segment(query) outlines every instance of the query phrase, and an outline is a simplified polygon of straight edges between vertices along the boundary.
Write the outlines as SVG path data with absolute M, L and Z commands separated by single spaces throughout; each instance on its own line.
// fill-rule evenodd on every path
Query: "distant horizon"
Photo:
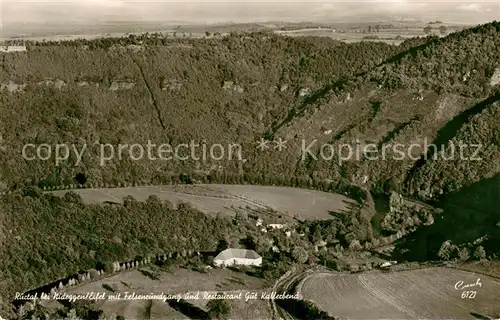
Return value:
M 135 21 L 131 20 L 127 21 L 103 21 L 98 24 L 86 22 L 76 23 L 70 26 L 63 24 L 33 24 L 27 25 L 22 23 L 18 23 L 11 25 L 11 29 L 4 30 L 0 35 L 0 40 L 3 40 L 27 37 L 34 37 L 38 38 L 59 35 L 63 36 L 94 35 L 103 35 L 107 33 L 115 33 L 119 34 L 134 33 L 157 32 L 170 30 L 174 30 L 178 27 L 189 27 L 196 28 L 211 27 L 209 28 L 243 25 L 250 25 L 254 24 L 264 27 L 267 25 L 305 24 L 344 25 L 359 25 L 383 23 L 398 23 L 405 22 L 416 24 L 425 24 L 438 20 L 448 25 L 453 25 L 463 27 L 471 27 L 482 23 L 469 24 L 450 22 L 439 18 L 426 20 L 414 19 L 403 20 L 379 19 L 367 20 L 361 17 L 354 21 L 351 19 L 339 19 L 335 21 L 287 20 L 249 21 L 219 21 L 202 23 L 189 21 Z M 111 30 L 111 28 L 116 28 L 121 30 Z M 492 21 L 483 22 L 485 23 L 492 22 Z
M 424 23 L 431 21 L 440 20 L 446 23 L 460 25 L 477 25 L 500 19 L 500 2 L 496 0 L 485 0 L 473 2 L 446 0 L 421 2 L 417 0 L 365 0 L 353 2 L 328 0 L 318 1 L 313 0 L 295 1 L 276 0 L 270 1 L 249 0 L 217 1 L 206 0 L 177 2 L 166 0 L 147 1 L 137 0 L 67 0 L 49 1 L 39 0 L 35 2 L 20 0 L 0 0 L 0 37 L 14 37 L 26 34 L 52 34 L 58 30 L 64 35 L 77 28 L 86 27 L 94 29 L 99 25 L 123 24 L 125 28 L 128 24 L 138 28 L 146 28 L 154 23 L 163 26 L 185 25 L 194 26 L 205 26 L 255 23 L 259 24 L 288 23 L 334 23 L 395 22 L 405 20 L 418 20 Z
M 353 19 L 361 16 L 374 18 L 378 17 L 407 18 L 424 20 L 439 18 L 451 22 L 482 23 L 500 18 L 500 2 L 496 0 L 481 0 L 473 2 L 462 0 L 359 0 L 355 1 L 339 0 L 304 0 L 300 1 L 280 0 L 265 1 L 254 0 L 210 1 L 212 0 L 184 1 L 158 0 L 154 1 L 138 0 L 59 0 L 55 1 L 41 0 L 34 1 L 18 0 L 1 0 L 0 5 L 2 24 L 7 26 L 13 23 L 48 23 L 52 24 L 82 22 L 116 21 L 116 20 L 141 22 L 170 20 L 196 24 L 203 23 L 282 21 L 317 21 L 345 19 Z
M 207 27 L 207 29 L 220 27 L 221 28 L 248 24 L 249 25 L 255 24 L 266 28 L 265 25 L 296 24 L 308 24 L 306 23 L 328 24 L 328 22 L 296 21 L 289 22 L 285 21 L 249 22 L 226 22 L 202 24 L 186 23 L 187 24 L 177 23 L 173 23 L 158 25 L 157 22 L 151 21 L 146 24 L 138 26 L 134 26 L 134 29 L 128 29 L 124 30 L 126 26 L 117 24 L 103 25 L 99 26 L 83 24 L 77 26 L 73 26 L 73 29 L 52 29 L 44 24 L 45 30 L 30 32 L 26 30 L 0 36 L 0 42 L 10 40 L 40 40 L 45 38 L 49 40 L 53 37 L 67 37 L 67 40 L 82 38 L 90 39 L 96 37 L 122 37 L 128 34 L 139 34 L 159 32 L 177 32 L 176 28 L 180 26 L 179 32 L 190 32 L 189 28 L 201 29 L 193 32 L 202 32 L 202 27 Z M 342 25 L 347 25 L 351 24 L 357 26 L 372 24 L 394 23 L 397 21 L 374 21 L 354 22 L 340 21 L 338 22 L 331 22 L 332 25 L 338 25 L 332 29 L 338 28 Z M 446 25 L 460 27 L 474 27 L 471 25 L 442 22 Z M 429 22 L 418 21 L 418 23 L 425 24 Z M 126 23 L 133 24 L 137 22 L 130 21 Z M 113 30 L 110 28 L 116 28 L 122 30 Z M 269 25 L 268 29 L 273 29 Z
M 383 21 L 380 20 L 376 21 L 348 22 L 350 21 L 326 22 L 300 21 L 276 21 L 254 22 L 236 22 L 232 21 L 201 24 L 191 23 L 172 22 L 168 23 L 151 21 L 141 25 L 137 25 L 132 29 L 126 29 L 126 25 L 115 24 L 111 23 L 98 26 L 87 24 L 75 25 L 70 28 L 62 28 L 53 29 L 46 25 L 43 25 L 44 29 L 35 31 L 21 30 L 15 33 L 3 33 L 0 37 L 0 42 L 10 40 L 38 40 L 45 39 L 49 40 L 54 37 L 67 37 L 66 40 L 82 38 L 91 39 L 95 37 L 122 37 L 128 34 L 139 34 L 159 32 L 177 32 L 176 28 L 180 26 L 179 32 L 190 32 L 189 28 L 201 29 L 206 26 L 207 29 L 220 27 L 221 28 L 242 25 L 250 25 L 255 24 L 266 28 L 266 25 L 306 24 L 308 23 L 327 24 L 338 25 L 332 29 L 339 28 L 341 24 L 347 26 L 350 24 L 357 26 L 372 24 L 396 23 L 399 21 Z M 477 24 L 471 25 L 441 21 L 446 25 L 460 27 L 472 27 Z M 431 21 L 412 21 L 416 23 L 426 24 Z M 137 24 L 139 22 L 128 21 L 123 23 Z M 112 28 L 116 28 L 121 30 L 112 30 Z M 273 29 L 269 25 L 268 29 Z

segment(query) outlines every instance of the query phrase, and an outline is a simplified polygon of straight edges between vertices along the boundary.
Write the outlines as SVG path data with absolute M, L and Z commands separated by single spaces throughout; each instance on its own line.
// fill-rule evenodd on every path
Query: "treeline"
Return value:
M 40 302 L 34 303 L 35 304 L 30 303 L 22 307 L 18 314 L 16 316 L 17 319 L 22 320 L 35 319 L 40 320 L 63 319 L 84 319 L 107 320 L 111 319 L 101 310 L 92 305 L 92 301 L 82 300 L 78 300 L 74 302 L 64 301 L 64 307 L 59 309 L 54 310 L 43 306 Z
M 152 185 L 194 184 L 244 184 L 270 186 L 293 187 L 311 189 L 326 192 L 337 193 L 346 195 L 361 204 L 368 200 L 370 196 L 368 192 L 360 187 L 352 184 L 343 178 L 336 181 L 325 180 L 319 181 L 313 180 L 307 177 L 266 176 L 268 175 L 247 173 L 243 174 L 234 174 L 224 171 L 216 171 L 208 174 L 197 172 L 174 174 L 164 174 L 154 176 L 152 180 L 146 183 Z M 113 180 L 108 183 L 94 184 L 86 183 L 86 179 L 83 175 L 80 180 L 73 184 L 63 185 L 54 184 L 46 180 L 35 183 L 40 189 L 45 190 L 88 188 L 123 187 L 141 186 L 146 184 L 140 181 L 123 181 Z M 16 186 L 24 188 L 28 186 Z

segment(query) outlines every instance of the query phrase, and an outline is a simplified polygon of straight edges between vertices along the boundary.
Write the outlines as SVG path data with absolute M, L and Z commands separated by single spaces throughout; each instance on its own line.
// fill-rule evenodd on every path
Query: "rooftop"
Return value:
M 221 252 L 216 256 L 214 260 L 226 260 L 234 258 L 251 259 L 257 259 L 262 257 L 259 254 L 252 250 L 242 249 L 229 248 Z

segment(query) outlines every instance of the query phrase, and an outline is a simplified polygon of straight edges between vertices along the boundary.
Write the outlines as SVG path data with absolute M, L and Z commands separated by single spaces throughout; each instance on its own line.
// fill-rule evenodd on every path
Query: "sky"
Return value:
M 196 23 L 238 22 L 291 21 L 349 21 L 349 19 L 376 19 L 383 17 L 430 20 L 440 19 L 449 22 L 477 24 L 500 19 L 500 0 L 480 0 L 476 1 L 448 0 L 359 0 L 355 1 L 343 0 L 304 0 L 300 1 L 288 0 L 228 0 L 224 1 L 194 0 L 175 1 L 169 0 L 57 0 L 53 1 L 43 0 L 1 0 L 0 25 L 5 29 L 21 23 L 25 26 L 95 23 L 114 21 L 152 21 L 175 22 L 179 21 Z

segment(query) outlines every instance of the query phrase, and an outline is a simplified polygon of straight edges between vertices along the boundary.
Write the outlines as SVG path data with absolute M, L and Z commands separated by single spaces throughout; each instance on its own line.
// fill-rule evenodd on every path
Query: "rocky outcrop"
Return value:
M 23 52 L 27 51 L 27 47 L 25 46 L 0 46 L 0 52 L 6 53 L 19 52 Z
M 113 81 L 110 86 L 109 89 L 113 91 L 122 90 L 127 90 L 131 89 L 135 86 L 135 82 L 117 81 Z
M 491 78 L 490 83 L 491 86 L 495 86 L 499 84 L 500 84 L 500 68 L 497 68 Z
M 227 91 L 231 91 L 239 93 L 243 93 L 244 91 L 244 89 L 240 86 L 233 83 L 235 82 L 231 81 L 225 81 L 223 85 L 223 89 Z
M 309 94 L 310 94 L 311 91 L 310 88 L 304 88 L 300 89 L 300 90 L 298 94 L 301 97 L 305 96 Z
M 12 81 L 10 81 L 6 84 L 1 84 L 0 87 L 0 91 L 6 90 L 9 92 L 17 92 L 24 91 L 25 87 L 26 89 L 27 84 L 18 84 Z
M 176 79 L 167 79 L 163 81 L 162 86 L 162 91 L 178 91 L 182 88 L 183 84 L 179 81 Z
M 167 45 L 167 48 L 171 48 L 173 49 L 177 48 L 188 49 L 192 49 L 193 47 L 193 45 L 179 43 L 177 44 L 171 44 Z
M 126 46 L 120 45 L 114 45 L 109 48 L 110 51 L 114 51 L 123 52 L 130 51 L 134 53 L 136 53 L 141 52 L 145 50 L 145 47 L 140 45 L 131 44 Z
M 41 86 L 43 85 L 57 89 L 61 89 L 67 85 L 65 82 L 65 81 L 58 79 L 54 80 L 50 79 L 47 79 L 47 80 L 39 82 L 36 84 Z
M 95 82 L 81 81 L 77 83 L 78 87 L 85 87 L 92 86 L 99 87 L 99 83 Z
M 138 45 L 134 45 L 132 44 L 127 46 L 127 49 L 135 53 L 144 51 L 145 50 L 144 46 Z

